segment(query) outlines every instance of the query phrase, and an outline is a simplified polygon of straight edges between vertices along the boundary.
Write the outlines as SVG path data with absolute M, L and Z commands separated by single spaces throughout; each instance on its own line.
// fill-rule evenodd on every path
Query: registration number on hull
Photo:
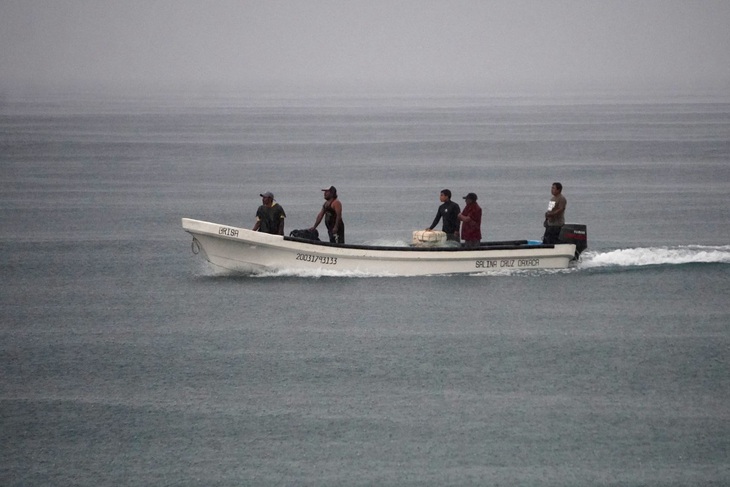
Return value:
M 337 265 L 337 258 L 335 257 L 319 256 L 308 254 L 297 253 L 295 260 L 314 263 L 318 263 L 326 265 Z

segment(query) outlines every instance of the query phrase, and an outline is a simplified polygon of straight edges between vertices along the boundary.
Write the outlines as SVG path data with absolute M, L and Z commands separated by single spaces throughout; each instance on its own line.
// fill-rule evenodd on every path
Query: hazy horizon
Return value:
M 613 1 L 455 1 L 377 0 L 243 1 L 67 0 L 63 1 L 7 0 L 0 3 L 0 93 L 33 90 L 147 91 L 174 90 L 197 92 L 236 91 L 278 91 L 302 93 L 358 92 L 441 93 L 500 93 L 513 92 L 556 93 L 593 91 L 730 93 L 730 2 L 715 0 L 688 2 L 673 0 Z

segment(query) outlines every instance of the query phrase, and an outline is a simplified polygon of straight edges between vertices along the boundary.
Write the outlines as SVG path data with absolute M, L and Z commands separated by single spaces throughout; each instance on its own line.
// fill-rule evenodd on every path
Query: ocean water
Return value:
M 233 97 L 71 96 L 3 98 L 0 107 L 0 334 L 0 483 L 4 485 L 191 485 L 526 485 L 717 486 L 730 484 L 730 105 L 723 99 L 589 97 L 553 100 L 515 97 Z M 181 216 L 251 228 L 262 191 L 272 191 L 288 214 L 286 231 L 311 226 L 322 202 L 321 188 L 336 185 L 342 200 L 348 243 L 403 243 L 434 219 L 440 190 L 449 187 L 460 204 L 466 192 L 476 192 L 484 212 L 483 233 L 488 240 L 539 238 L 552 181 L 562 181 L 568 202 L 567 221 L 588 224 L 589 247 L 578 266 L 568 270 L 419 278 L 283 273 L 253 277 L 216 271 L 191 252 L 191 237 L 180 229 Z

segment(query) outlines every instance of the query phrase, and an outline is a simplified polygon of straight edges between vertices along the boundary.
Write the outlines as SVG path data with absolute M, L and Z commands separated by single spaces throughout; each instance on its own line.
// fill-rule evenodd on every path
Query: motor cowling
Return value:
M 565 224 L 561 229 L 558 239 L 560 243 L 575 244 L 576 248 L 575 256 L 576 260 L 587 247 L 587 226 L 582 224 Z

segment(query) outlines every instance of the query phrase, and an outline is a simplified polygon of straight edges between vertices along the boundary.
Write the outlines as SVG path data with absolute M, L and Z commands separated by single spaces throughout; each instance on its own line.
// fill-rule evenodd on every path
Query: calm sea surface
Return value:
M 3 98 L 0 104 L 0 441 L 1 486 L 494 485 L 721 486 L 730 482 L 730 104 L 721 100 L 562 99 L 557 101 L 517 98 L 322 97 L 117 98 L 75 97 Z M 466 192 L 476 192 L 484 212 L 483 232 L 487 240 L 539 238 L 552 181 L 562 181 L 568 202 L 567 221 L 588 224 L 589 250 L 574 270 L 415 278 L 284 273 L 265 276 L 233 275 L 215 270 L 191 252 L 191 237 L 180 229 L 181 216 L 252 228 L 261 192 L 271 190 L 288 214 L 286 231 L 311 226 L 322 202 L 321 188 L 334 184 L 340 193 L 349 243 L 403 243 L 434 219 L 440 189 L 450 188 L 461 205 Z

